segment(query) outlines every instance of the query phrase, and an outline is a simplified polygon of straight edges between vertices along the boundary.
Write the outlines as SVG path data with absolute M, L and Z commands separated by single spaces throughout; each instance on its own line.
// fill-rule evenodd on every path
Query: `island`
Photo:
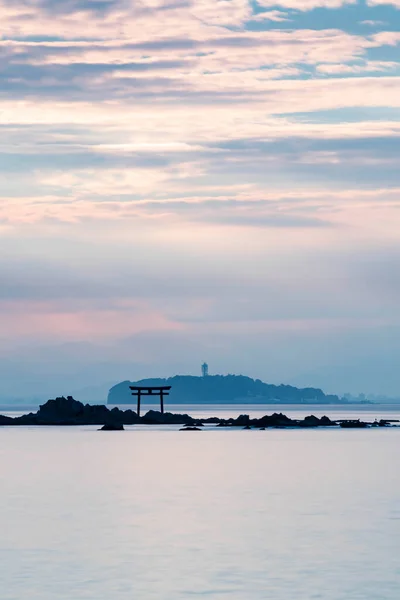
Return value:
M 371 423 L 355 420 L 331 420 L 327 415 L 319 418 L 313 415 L 307 416 L 303 419 L 292 419 L 281 413 L 252 418 L 248 415 L 241 415 L 235 418 L 210 417 L 206 418 L 194 418 L 187 414 L 163 413 L 151 410 L 141 417 L 133 410 L 122 410 L 117 407 L 110 409 L 104 405 L 94 405 L 84 404 L 69 396 L 48 400 L 45 404 L 41 405 L 36 413 L 31 413 L 16 417 L 0 415 L 0 426 L 59 426 L 100 425 L 104 431 L 116 431 L 123 430 L 125 425 L 183 425 L 185 431 L 197 431 L 205 425 L 213 425 L 217 427 L 240 427 L 244 429 L 289 428 L 339 427 L 348 428 L 387 427 L 398 421 L 390 420 L 382 420 Z
M 125 381 L 117 384 L 110 389 L 107 400 L 107 405 L 133 404 L 132 397 L 130 391 L 130 386 L 172 386 L 169 401 L 173 404 L 234 404 L 255 403 L 300 404 L 333 404 L 348 403 L 334 394 L 326 394 L 319 388 L 299 388 L 289 385 L 277 385 L 265 383 L 260 380 L 241 375 L 209 375 L 200 377 L 184 375 L 178 375 L 169 378 L 155 378 L 143 379 L 135 382 Z

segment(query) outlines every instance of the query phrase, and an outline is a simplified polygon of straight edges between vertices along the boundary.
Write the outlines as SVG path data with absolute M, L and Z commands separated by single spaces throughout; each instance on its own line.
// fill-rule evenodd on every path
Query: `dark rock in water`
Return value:
M 253 419 L 251 422 L 252 425 L 258 427 L 293 427 L 298 425 L 297 421 L 291 419 L 285 415 L 281 413 L 275 413 L 272 415 L 266 415 L 258 419 Z
M 76 419 L 82 416 L 84 411 L 84 405 L 80 402 L 76 401 L 73 397 L 69 396 L 67 398 L 63 397 L 59 397 L 55 399 L 47 401 L 45 404 L 40 406 L 37 415 L 38 419 L 52 422 L 56 420 L 59 421 Z M 108 413 L 108 411 L 105 406 L 104 407 Z
M 13 424 L 18 425 L 38 425 L 40 424 L 37 417 L 37 413 L 29 413 L 13 419 Z
M 320 419 L 319 419 L 313 415 L 311 415 L 306 417 L 305 416 L 304 420 L 299 422 L 299 426 L 302 427 L 318 427 L 320 424 Z
M 141 423 L 155 425 L 159 424 L 174 425 L 194 425 L 195 419 L 186 414 L 162 413 L 158 411 L 150 410 L 141 418 Z
M 8 425 L 12 425 L 14 420 L 13 418 L 1 415 L 0 416 L 0 426 Z
M 249 425 L 250 421 L 250 419 L 249 415 L 240 415 L 237 419 L 233 421 L 232 425 L 237 426 L 241 426 L 243 427 Z
M 110 412 L 104 405 L 98 406 L 94 406 L 84 405 L 70 396 L 66 397 L 61 397 L 51 400 L 40 406 L 36 415 L 37 423 L 41 425 L 58 425 L 103 424 L 109 421 L 108 416 Z
M 155 425 L 182 425 L 184 430 L 200 430 L 204 423 L 211 423 L 219 427 L 241 427 L 245 429 L 254 429 L 277 428 L 284 429 L 298 427 L 323 427 L 339 425 L 344 428 L 390 427 L 394 420 L 383 419 L 374 423 L 366 423 L 359 420 L 342 420 L 332 421 L 326 416 L 319 418 L 313 415 L 307 416 L 302 420 L 291 419 L 282 413 L 275 413 L 271 415 L 265 415 L 260 418 L 251 418 L 247 415 L 227 419 L 216 417 L 197 419 L 185 414 L 162 413 L 158 411 L 149 410 L 141 419 L 133 410 L 120 410 L 117 406 L 110 410 L 104 405 L 85 405 L 70 396 L 49 400 L 39 407 L 38 413 L 31 413 L 18 417 L 0 416 L 0 426 L 9 426 L 26 425 L 30 426 L 91 425 L 106 426 L 101 430 L 123 430 L 123 425 L 133 425 L 139 423 Z
M 323 427 L 330 426 L 336 426 L 336 423 L 326 416 L 322 416 L 320 420 L 320 426 L 325 426 Z
M 135 411 L 131 410 L 128 410 L 122 411 L 118 409 L 118 418 L 122 420 L 123 424 L 128 425 L 132 425 L 136 424 L 140 422 L 140 418 Z M 114 408 L 111 412 L 112 414 L 113 412 Z
M 98 430 L 101 431 L 119 431 L 124 430 L 124 428 L 123 424 L 119 424 L 107 423 L 104 425 Z
M 203 431 L 200 428 L 196 427 L 188 426 L 190 427 L 185 427 L 180 429 L 179 431 Z
M 70 396 L 66 397 L 60 397 L 48 401 L 43 405 L 41 405 L 36 413 L 31 413 L 13 419 L 9 422 L 3 424 L 22 425 L 45 425 L 52 426 L 67 425 L 71 426 L 76 425 L 98 425 L 111 424 L 118 425 L 138 423 L 140 420 L 136 413 L 130 410 L 122 411 L 117 408 L 110 410 L 104 405 L 85 405 Z M 1 417 L 1 419 L 7 419 L 7 417 Z
M 347 420 L 345 421 L 340 422 L 340 427 L 343 428 L 365 428 L 369 427 L 369 423 L 363 422 L 359 420 Z
M 14 419 L 11 417 L 7 417 L 4 415 L 0 415 L 0 426 L 3 425 L 13 425 L 14 423 Z

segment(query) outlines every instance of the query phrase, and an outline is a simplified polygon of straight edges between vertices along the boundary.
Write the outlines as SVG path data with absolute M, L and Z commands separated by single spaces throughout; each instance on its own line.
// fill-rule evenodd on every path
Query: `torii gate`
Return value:
M 171 388 L 171 386 L 129 386 L 132 391 L 132 395 L 137 397 L 137 413 L 140 418 L 141 398 L 143 396 L 153 396 L 158 395 L 160 398 L 160 410 L 163 415 L 164 411 L 164 396 L 169 395 L 169 391 Z

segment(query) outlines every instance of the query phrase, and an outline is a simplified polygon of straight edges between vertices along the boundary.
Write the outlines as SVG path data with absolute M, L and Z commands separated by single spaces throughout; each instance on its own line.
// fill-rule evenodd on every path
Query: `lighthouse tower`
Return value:
M 208 364 L 204 362 L 201 367 L 203 377 L 207 377 L 209 373 L 208 372 Z

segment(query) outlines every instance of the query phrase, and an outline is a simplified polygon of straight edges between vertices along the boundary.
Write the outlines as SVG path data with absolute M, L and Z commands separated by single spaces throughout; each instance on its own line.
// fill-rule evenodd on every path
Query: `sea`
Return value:
M 399 469 L 400 427 L 366 429 L 249 430 L 208 427 L 201 431 L 181 432 L 178 426 L 132 426 L 121 432 L 99 432 L 96 426 L 73 427 L 0 427 L 0 600 L 185 600 L 198 599 L 261 600 L 398 600 L 400 594 L 400 478 Z M 327 415 L 333 418 L 400 419 L 400 407 L 369 405 L 353 407 L 286 406 L 278 409 L 288 415 L 303 418 L 306 414 Z M 197 406 L 178 409 L 197 416 L 250 414 L 256 416 L 277 411 L 277 406 Z

